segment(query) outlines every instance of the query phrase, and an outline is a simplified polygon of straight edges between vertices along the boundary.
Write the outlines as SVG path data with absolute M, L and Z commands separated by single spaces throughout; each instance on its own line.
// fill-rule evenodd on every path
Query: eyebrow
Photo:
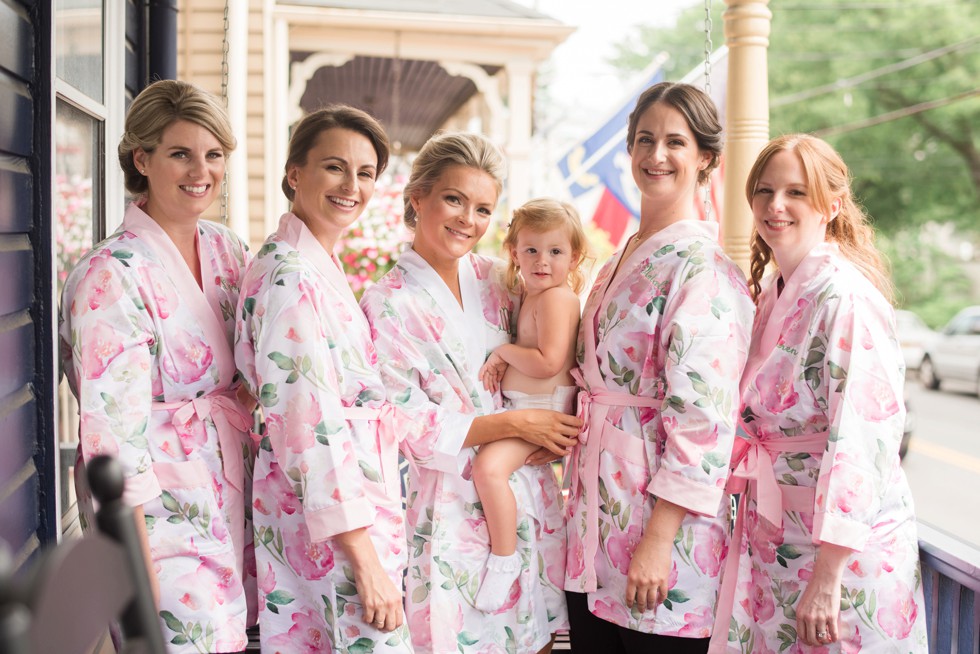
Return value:
M 332 155 L 321 158 L 318 163 L 324 163 L 328 161 L 334 161 L 339 162 L 345 165 L 349 165 L 349 162 L 345 159 L 341 157 Z M 362 169 L 366 168 L 375 169 L 377 165 L 371 164 L 366 164 L 361 166 Z
M 664 136 L 667 138 L 683 138 L 687 139 L 690 136 L 680 133 L 669 133 Z M 654 135 L 653 131 L 647 130 L 639 130 L 636 134 L 641 134 Z

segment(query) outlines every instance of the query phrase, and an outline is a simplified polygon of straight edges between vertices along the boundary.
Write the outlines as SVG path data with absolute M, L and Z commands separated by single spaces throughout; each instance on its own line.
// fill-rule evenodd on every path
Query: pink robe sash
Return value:
M 281 218 L 277 233 L 287 243 L 306 257 L 324 277 L 347 305 L 353 320 L 363 323 L 358 327 L 368 331 L 370 326 L 351 289 L 339 260 L 335 255 L 328 252 L 299 217 L 291 213 L 286 213 Z M 400 478 L 398 474 L 398 459 L 397 438 L 392 428 L 394 407 L 387 402 L 382 405 L 373 407 L 357 406 L 344 406 L 345 421 L 377 421 L 375 445 L 379 460 L 384 490 L 387 497 L 397 497 L 400 493 Z
M 814 455 L 824 452 L 828 437 L 827 432 L 788 437 L 768 437 L 764 440 L 749 432 L 740 420 L 740 431 L 744 437 L 736 440 L 731 462 L 732 472 L 725 490 L 732 494 L 741 493 L 742 497 L 719 594 L 715 626 L 709 649 L 711 653 L 725 652 L 727 647 L 728 629 L 732 614 L 738 574 L 738 565 L 744 533 L 744 518 L 748 499 L 755 498 L 759 515 L 776 527 L 781 527 L 783 510 L 810 514 L 814 512 L 815 487 L 794 486 L 777 483 L 771 455 L 782 453 L 806 453 Z M 817 246 L 803 259 L 778 295 L 773 292 L 765 297 L 765 304 L 759 307 L 757 324 L 765 324 L 757 349 L 752 347 L 740 384 L 740 391 L 742 395 L 776 346 L 786 318 L 793 310 L 805 284 L 812 280 L 821 267 L 830 264 L 836 245 L 825 243 Z

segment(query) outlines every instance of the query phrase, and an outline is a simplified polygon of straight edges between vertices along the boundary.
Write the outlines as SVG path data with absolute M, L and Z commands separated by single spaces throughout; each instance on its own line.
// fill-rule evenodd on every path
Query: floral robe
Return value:
M 63 292 L 60 332 L 66 374 L 80 407 L 80 459 L 75 474 L 85 526 L 93 524 L 91 495 L 85 485 L 84 462 L 101 453 L 118 457 L 126 476 L 125 502 L 143 507 L 151 552 L 160 587 L 161 627 L 170 652 L 238 652 L 247 645 L 246 549 L 245 494 L 249 480 L 251 415 L 235 398 L 239 383 L 233 356 L 234 312 L 248 255 L 244 244 L 226 228 L 202 219 L 197 233 L 203 288 L 199 287 L 183 258 L 163 229 L 136 204 L 129 206 L 121 228 L 86 255 L 70 273 Z
M 761 294 L 749 361 L 743 379 L 741 416 L 746 438 L 736 445 L 737 477 L 750 479 L 735 537 L 738 544 L 726 573 L 725 591 L 732 590 L 731 619 L 720 609 L 716 642 L 727 634 L 727 646 L 714 651 L 770 653 L 785 651 L 853 652 L 864 651 L 927 652 L 925 614 L 918 562 L 917 538 L 911 493 L 897 455 L 905 417 L 903 398 L 904 368 L 892 308 L 866 278 L 840 255 L 834 244 L 820 244 L 801 262 L 779 295 L 771 278 Z M 840 642 L 823 648 L 810 648 L 797 641 L 795 607 L 812 572 L 816 550 L 822 541 L 853 549 L 843 574 Z
M 727 549 L 729 503 L 723 501 L 738 407 L 738 381 L 747 356 L 753 306 L 742 274 L 717 245 L 717 224 L 682 220 L 649 237 L 625 262 L 616 254 L 600 272 L 585 307 L 579 339 L 580 412 L 585 423 L 569 466 L 572 475 L 568 512 L 568 555 L 565 590 L 588 593 L 589 611 L 605 620 L 639 632 L 704 639 L 710 636 L 721 570 Z M 626 577 L 633 553 L 659 496 L 689 510 L 675 536 L 668 596 L 655 612 L 642 613 L 625 605 Z
M 470 474 L 475 448 L 461 446 L 474 418 L 499 410 L 499 402 L 485 390 L 476 373 L 494 348 L 511 340 L 516 301 L 504 291 L 500 262 L 477 255 L 467 255 L 458 263 L 463 309 L 435 271 L 411 249 L 383 279 L 364 293 L 361 304 L 370 321 L 384 369 L 390 397 L 416 419 L 416 426 L 408 431 L 402 447 L 411 464 L 408 492 L 409 562 L 406 593 L 409 624 L 417 652 L 442 654 L 495 652 L 533 653 L 547 644 L 553 632 L 567 627 L 567 616 L 561 591 L 564 539 L 559 490 L 550 466 L 524 466 L 510 477 L 518 505 L 518 546 L 523 568 L 509 600 L 500 613 L 485 614 L 472 606 L 490 551 L 485 519 Z
M 328 254 L 299 217 L 287 212 L 258 254 L 243 279 L 236 353 L 237 364 L 262 407 L 266 424 L 255 466 L 253 509 L 259 593 L 259 618 L 262 651 L 269 654 L 303 652 L 412 652 L 407 627 L 386 634 L 363 621 L 363 608 L 349 558 L 330 537 L 365 526 L 382 563 L 396 587 L 401 588 L 405 562 L 405 534 L 398 473 L 395 415 L 387 403 L 368 324 L 359 308 L 336 257 Z

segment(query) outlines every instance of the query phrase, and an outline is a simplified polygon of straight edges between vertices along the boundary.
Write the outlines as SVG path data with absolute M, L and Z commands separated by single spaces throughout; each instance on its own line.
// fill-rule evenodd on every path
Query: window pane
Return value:
M 57 0 L 56 5 L 55 23 L 57 36 L 55 43 L 56 53 L 56 75 L 101 104 L 104 100 L 103 91 L 103 39 L 104 9 L 102 0 Z
M 101 190 L 103 182 L 101 158 L 104 131 L 100 121 L 59 98 L 56 105 L 55 128 L 55 173 L 54 188 L 55 232 L 58 296 L 71 269 L 92 246 L 102 230 L 103 219 Z M 63 376 L 59 388 L 59 432 L 63 453 L 61 484 L 61 498 L 63 513 L 69 512 L 75 501 L 71 467 L 74 459 L 71 454 L 78 437 L 78 408 Z

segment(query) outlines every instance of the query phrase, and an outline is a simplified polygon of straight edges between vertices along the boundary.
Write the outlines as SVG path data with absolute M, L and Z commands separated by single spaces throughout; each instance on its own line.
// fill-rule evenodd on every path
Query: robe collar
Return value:
M 236 369 L 231 346 L 229 342 L 218 295 L 218 286 L 215 282 L 216 272 L 212 264 L 213 256 L 210 241 L 200 239 L 200 227 L 195 231 L 195 245 L 201 268 L 201 275 L 204 291 L 198 284 L 193 274 L 172 240 L 158 223 L 144 211 L 140 204 L 133 203 L 128 206 L 121 229 L 132 234 L 145 243 L 154 254 L 178 292 L 181 302 L 188 306 L 199 323 L 205 341 L 211 348 L 213 359 L 219 372 L 219 387 L 227 387 L 231 385 Z
M 784 287 L 777 297 L 776 287 L 779 276 L 775 275 L 770 277 L 762 294 L 762 302 L 758 308 L 757 331 L 761 327 L 762 331 L 756 347 L 751 348 L 741 382 L 741 392 L 744 393 L 764 361 L 768 359 L 777 344 L 785 321 L 795 310 L 800 297 L 807 287 L 819 277 L 821 272 L 839 256 L 839 247 L 834 243 L 824 242 L 818 244 L 807 254 L 796 268 L 790 278 L 783 280 Z
M 350 287 L 339 258 L 334 254 L 327 251 L 303 221 L 293 213 L 287 212 L 281 216 L 279 225 L 276 232 L 277 236 L 296 250 L 313 265 L 318 272 L 323 276 L 339 297 L 343 299 L 355 320 L 362 319 L 366 327 L 367 321 Z
M 463 307 L 458 302 L 440 275 L 413 249 L 409 248 L 400 256 L 398 263 L 406 272 L 417 280 L 421 286 L 431 297 L 447 318 L 447 328 L 465 348 L 468 377 L 474 380 L 483 406 L 490 407 L 494 405 L 492 397 L 475 378 L 487 355 L 486 324 L 480 286 L 470 254 L 459 259 L 458 278 Z

